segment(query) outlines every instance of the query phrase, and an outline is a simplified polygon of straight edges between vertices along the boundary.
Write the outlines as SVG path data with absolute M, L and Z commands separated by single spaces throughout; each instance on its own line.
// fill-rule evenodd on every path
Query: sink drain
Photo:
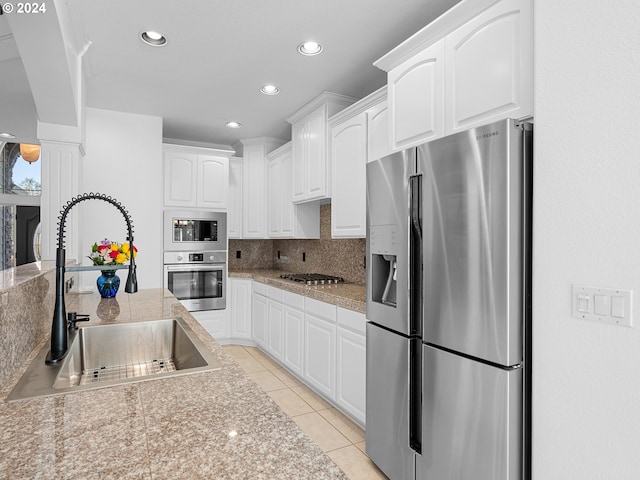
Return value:
M 155 359 L 157 360 L 147 361 L 142 363 L 113 366 L 105 366 L 98 368 L 84 370 L 80 381 L 80 385 L 85 385 L 100 382 L 148 376 L 175 371 L 176 369 L 172 359 Z

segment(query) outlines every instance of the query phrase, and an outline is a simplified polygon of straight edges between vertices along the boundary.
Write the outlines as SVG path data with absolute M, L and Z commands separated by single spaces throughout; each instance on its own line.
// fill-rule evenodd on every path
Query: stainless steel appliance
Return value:
M 164 287 L 169 289 L 178 300 L 190 311 L 226 309 L 227 251 L 198 251 L 196 252 L 164 252 Z
M 442 138 L 367 164 L 367 362 L 366 453 L 390 479 L 512 480 L 530 478 L 531 276 L 532 124 L 506 120 Z
M 164 250 L 181 252 L 196 251 L 227 251 L 227 228 L 226 213 L 196 210 L 164 210 Z

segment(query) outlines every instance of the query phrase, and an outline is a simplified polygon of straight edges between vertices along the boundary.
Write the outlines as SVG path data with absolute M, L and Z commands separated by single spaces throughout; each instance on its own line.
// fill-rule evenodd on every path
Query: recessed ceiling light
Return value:
M 242 124 L 238 122 L 232 121 L 230 121 L 225 124 L 228 128 L 238 128 L 242 127 Z
M 314 41 L 306 41 L 298 46 L 298 50 L 302 55 L 311 56 L 321 53 L 323 46 L 318 43 Z
M 160 33 L 155 31 L 142 31 L 140 35 L 141 40 L 147 44 L 153 46 L 162 46 L 166 45 L 167 41 L 166 37 Z
M 16 138 L 15 135 L 8 133 L 4 132 L 0 132 L 0 138 L 9 139 L 14 139 Z
M 277 86 L 273 85 L 264 85 L 260 90 L 263 94 L 268 95 L 274 95 L 278 94 L 280 90 Z

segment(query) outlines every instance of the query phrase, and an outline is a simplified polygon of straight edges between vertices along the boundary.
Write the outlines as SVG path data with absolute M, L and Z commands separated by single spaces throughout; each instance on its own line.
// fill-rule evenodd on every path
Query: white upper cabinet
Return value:
M 332 237 L 366 237 L 366 174 L 367 152 L 367 114 L 363 112 L 347 120 L 332 128 L 331 136 L 333 171 L 333 187 L 331 217 Z
M 283 144 L 283 140 L 265 137 L 257 137 L 259 138 L 242 139 L 238 141 L 242 149 L 242 193 L 241 197 L 242 209 L 242 238 L 251 238 L 260 239 L 267 238 L 267 181 L 266 154 L 279 147 Z
M 442 136 L 444 132 L 444 41 L 439 41 L 388 73 L 388 95 L 392 121 L 391 126 L 392 146 L 394 150 L 425 142 Z
M 168 206 L 204 208 L 223 210 L 227 208 L 229 176 L 229 157 L 233 152 L 229 150 L 221 150 L 165 144 L 163 148 L 164 154 L 164 205 Z
M 293 202 L 303 202 L 323 199 L 331 197 L 331 187 L 330 164 L 328 158 L 328 134 L 327 123 L 329 116 L 333 115 L 353 103 L 357 99 L 327 92 L 325 92 L 309 102 L 289 117 L 287 121 L 292 124 L 293 184 Z
M 197 206 L 221 209 L 227 208 L 229 177 L 229 157 L 211 157 L 198 155 L 198 171 L 196 193 L 196 202 Z
M 270 237 L 275 237 L 284 236 L 287 231 L 291 231 L 291 222 L 289 213 L 293 210 L 287 208 L 289 202 L 293 207 L 291 189 L 292 182 L 291 173 L 291 144 L 289 143 L 268 155 L 266 160 L 267 170 L 267 209 L 268 221 L 267 232 Z
M 192 154 L 170 151 L 172 152 L 164 152 L 164 204 L 170 206 L 195 206 L 196 202 L 195 187 L 197 172 L 197 156 Z
M 504 118 L 520 118 L 532 115 L 533 67 L 532 25 L 531 2 L 527 0 L 502 0 L 446 37 L 445 53 L 448 84 L 446 95 L 446 127 L 448 134 Z
M 367 162 L 370 162 L 392 153 L 389 129 L 389 114 L 388 103 L 386 99 L 386 88 L 385 91 L 384 100 L 367 110 Z
M 228 238 L 233 238 L 235 239 L 242 238 L 242 179 L 243 159 L 238 157 L 231 157 L 229 163 L 229 179 L 228 202 L 227 227 L 228 233 Z
M 338 113 L 329 120 L 331 148 L 332 190 L 331 233 L 333 238 L 347 237 L 357 238 L 366 236 L 366 164 L 368 160 L 370 142 L 378 149 L 376 155 L 384 156 L 389 153 L 387 123 L 382 121 L 386 118 L 378 106 L 385 101 L 387 89 L 383 88 Z M 373 130 L 380 138 L 368 134 Z
M 373 64 L 388 72 L 388 90 L 389 118 L 392 146 L 394 150 L 411 147 L 452 133 L 506 118 L 525 118 L 533 115 L 533 61 L 532 0 L 464 0 Z
M 319 238 L 320 228 L 319 206 L 318 202 L 307 204 L 293 204 L 293 181 L 292 148 L 290 142 L 268 154 L 266 158 L 267 172 L 267 215 L 268 219 L 267 232 L 270 238 Z

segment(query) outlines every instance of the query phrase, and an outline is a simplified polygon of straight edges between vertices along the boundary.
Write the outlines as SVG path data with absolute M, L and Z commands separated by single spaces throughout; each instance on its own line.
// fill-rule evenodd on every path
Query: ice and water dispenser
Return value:
M 369 230 L 370 254 L 370 262 L 369 267 L 371 270 L 371 300 L 389 306 L 396 307 L 397 303 L 397 244 L 396 225 L 372 225 Z

